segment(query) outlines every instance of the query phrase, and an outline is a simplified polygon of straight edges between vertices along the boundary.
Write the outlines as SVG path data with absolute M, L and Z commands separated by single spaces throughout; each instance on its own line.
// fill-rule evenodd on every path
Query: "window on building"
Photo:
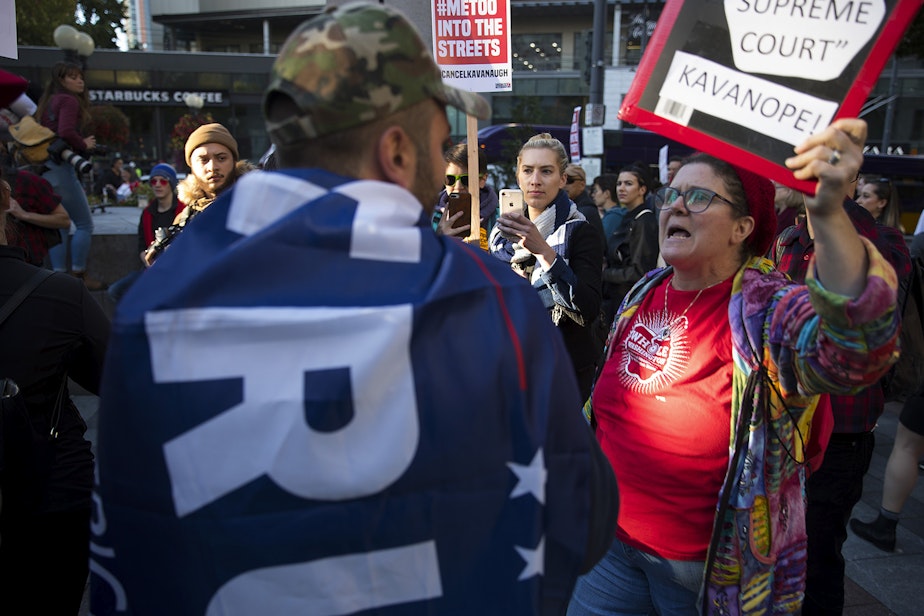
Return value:
M 236 93 L 255 93 L 262 94 L 268 84 L 269 76 L 264 73 L 255 74 L 251 73 L 235 74 L 232 84 L 232 91 Z
M 626 64 L 631 65 L 638 65 L 645 48 L 650 40 L 660 14 L 660 10 L 651 10 L 647 5 L 635 12 L 625 11 L 623 15 L 624 41 L 626 39 Z
M 514 72 L 526 72 L 555 71 L 562 70 L 562 33 L 553 34 L 511 34 L 512 64 Z
M 137 87 L 150 85 L 150 73 L 147 71 L 118 70 L 116 73 L 117 84 L 123 86 L 132 86 Z
M 211 72 L 204 72 L 199 75 L 198 82 L 199 86 L 205 89 L 227 89 L 230 87 L 231 79 L 231 75 L 225 73 Z

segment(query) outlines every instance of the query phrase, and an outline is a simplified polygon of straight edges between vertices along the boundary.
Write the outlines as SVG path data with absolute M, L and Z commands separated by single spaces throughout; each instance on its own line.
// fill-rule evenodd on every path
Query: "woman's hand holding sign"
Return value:
M 853 297 L 858 296 L 864 287 L 869 264 L 867 252 L 843 206 L 843 202 L 863 162 L 863 147 L 867 134 L 867 124 L 862 119 L 838 119 L 823 130 L 811 136 L 795 148 L 796 155 L 785 161 L 786 166 L 793 171 L 794 177 L 801 180 L 817 179 L 815 198 L 805 197 L 809 228 L 814 237 L 817 276 L 828 290 Z

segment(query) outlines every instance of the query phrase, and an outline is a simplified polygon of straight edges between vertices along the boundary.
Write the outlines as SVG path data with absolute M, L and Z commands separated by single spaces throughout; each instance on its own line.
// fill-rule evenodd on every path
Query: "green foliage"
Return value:
M 18 0 L 16 3 L 17 41 L 19 45 L 42 46 L 54 46 L 53 35 L 54 29 L 61 24 L 75 24 L 77 0 L 43 0 L 39 2 L 27 0 Z
M 183 154 L 186 142 L 191 134 L 201 126 L 215 122 L 210 113 L 198 111 L 196 113 L 188 112 L 181 116 L 172 129 L 170 137 L 170 146 L 172 151 Z
M 71 25 L 92 37 L 97 48 L 116 48 L 116 29 L 122 27 L 125 16 L 126 6 L 123 0 L 20 0 L 16 1 L 17 42 L 21 45 L 54 47 L 53 33 L 56 27 L 63 24 Z M 78 16 L 84 20 L 78 23 Z
M 118 204 L 120 205 L 130 207 L 139 207 L 139 200 L 143 200 L 149 202 L 155 198 L 153 189 L 148 182 L 139 182 L 132 190 L 129 196 L 123 201 Z
M 111 49 L 117 47 L 116 34 L 116 29 L 122 27 L 126 14 L 126 4 L 121 0 L 78 0 L 78 4 L 86 21 L 76 27 L 90 35 L 98 48 L 107 48 Z

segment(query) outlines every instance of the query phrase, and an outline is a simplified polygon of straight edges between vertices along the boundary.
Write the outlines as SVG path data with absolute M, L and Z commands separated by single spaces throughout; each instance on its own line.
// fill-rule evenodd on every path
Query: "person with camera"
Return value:
M 85 155 L 96 146 L 96 139 L 92 135 L 84 137 L 80 130 L 88 118 L 89 100 L 85 86 L 82 68 L 73 62 L 59 62 L 53 66 L 52 77 L 39 102 L 35 116 L 42 125 L 54 131 L 58 137 L 66 143 L 68 149 L 79 155 Z M 107 284 L 87 276 L 87 260 L 90 249 L 94 224 L 89 204 L 74 164 L 61 160 L 61 149 L 49 147 L 52 154 L 46 162 L 43 176 L 60 196 L 62 204 L 76 227 L 70 247 L 71 257 L 70 274 L 81 279 L 89 290 L 104 290 Z M 67 230 L 61 230 L 62 242 L 48 251 L 54 271 L 67 272 Z

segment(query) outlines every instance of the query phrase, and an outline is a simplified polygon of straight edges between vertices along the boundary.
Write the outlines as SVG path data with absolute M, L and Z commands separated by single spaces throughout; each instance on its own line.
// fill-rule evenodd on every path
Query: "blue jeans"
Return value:
M 72 165 L 49 160 L 45 163 L 48 169 L 43 176 L 51 185 L 56 193 L 61 197 L 61 203 L 76 227 L 71 243 L 71 270 L 78 272 L 86 271 L 88 255 L 94 226 L 89 204 L 83 188 Z M 62 242 L 49 250 L 49 255 L 53 269 L 57 271 L 67 271 L 66 253 L 69 229 L 60 230 Z
M 698 599 L 704 572 L 704 561 L 674 561 L 640 551 L 615 539 L 611 547 L 602 560 L 589 572 L 578 579 L 567 612 L 568 616 L 604 615 L 611 616 L 646 615 L 658 614 L 662 616 L 698 616 Z

